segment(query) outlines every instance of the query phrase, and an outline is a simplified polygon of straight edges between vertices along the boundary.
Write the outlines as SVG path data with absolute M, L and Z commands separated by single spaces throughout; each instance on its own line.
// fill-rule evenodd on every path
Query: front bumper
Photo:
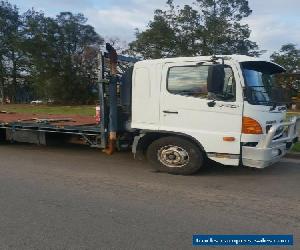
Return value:
M 274 126 L 269 130 L 268 134 L 264 136 L 257 145 L 256 147 L 242 146 L 242 162 L 244 166 L 256 168 L 264 168 L 273 164 L 277 162 L 290 150 L 293 145 L 297 140 L 298 136 L 298 127 L 300 122 L 300 118 L 294 117 L 290 122 L 282 123 Z M 275 135 L 277 130 L 281 128 L 282 126 L 286 127 L 285 133 L 281 138 L 274 140 Z

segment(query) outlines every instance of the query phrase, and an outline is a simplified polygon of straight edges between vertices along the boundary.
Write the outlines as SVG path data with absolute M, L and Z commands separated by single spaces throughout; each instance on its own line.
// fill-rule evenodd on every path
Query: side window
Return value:
M 208 98 L 207 83 L 208 73 L 210 65 L 201 65 L 199 66 L 176 66 L 169 69 L 168 77 L 167 82 L 167 88 L 170 93 L 178 95 L 190 96 L 194 97 L 203 98 Z M 223 93 L 222 93 L 216 97 L 218 100 L 227 101 L 235 101 L 236 94 L 236 85 L 233 72 L 231 67 L 227 66 L 225 69 L 225 75 Z
M 207 84 L 208 70 L 209 66 L 177 66 L 169 69 L 167 85 L 168 91 L 173 94 L 183 95 L 190 96 L 206 98 L 208 93 L 207 90 Z
M 225 70 L 225 78 L 223 92 L 222 96 L 220 98 L 225 101 L 235 101 L 236 99 L 236 84 L 233 71 L 232 70 L 230 67 L 226 67 Z

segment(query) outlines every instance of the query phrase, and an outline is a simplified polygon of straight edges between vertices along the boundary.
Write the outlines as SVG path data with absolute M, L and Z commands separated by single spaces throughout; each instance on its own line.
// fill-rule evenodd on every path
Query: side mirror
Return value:
M 216 65 L 211 65 L 208 70 L 207 87 L 208 93 L 217 94 L 222 94 L 223 92 L 225 81 L 225 68 L 223 64 L 214 64 Z

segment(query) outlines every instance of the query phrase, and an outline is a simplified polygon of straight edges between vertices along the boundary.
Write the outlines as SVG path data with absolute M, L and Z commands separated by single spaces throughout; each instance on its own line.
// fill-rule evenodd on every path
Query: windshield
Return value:
M 244 76 L 248 89 L 248 96 L 251 101 L 255 103 L 262 104 L 266 104 L 270 103 L 271 99 L 270 94 L 270 89 L 272 85 L 272 76 L 270 75 L 264 74 L 261 72 L 253 70 L 245 69 L 243 71 Z
M 279 99 L 275 97 L 280 91 L 278 92 L 275 79 L 276 79 L 276 73 L 280 73 L 284 70 L 281 67 L 271 63 L 265 62 L 246 62 L 241 64 L 246 85 L 246 97 L 249 103 L 256 105 L 272 105 Z

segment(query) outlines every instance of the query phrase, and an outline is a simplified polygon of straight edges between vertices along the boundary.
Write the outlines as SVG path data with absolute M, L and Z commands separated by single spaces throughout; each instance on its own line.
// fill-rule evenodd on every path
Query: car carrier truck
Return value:
M 72 123 L 68 120 L 48 117 L 34 120 L 6 119 L 0 115 L 0 130 L 2 140 L 47 144 L 54 138 L 58 138 L 62 141 L 81 141 L 93 147 L 101 148 L 107 154 L 122 150 L 131 150 L 137 159 L 146 158 L 157 171 L 187 175 L 195 173 L 204 166 L 207 159 L 226 165 L 237 166 L 243 165 L 254 168 L 264 168 L 280 160 L 298 139 L 297 128 L 300 120 L 296 117 L 287 119 L 285 106 L 273 100 L 271 92 L 274 75 L 284 72 L 284 68 L 274 63 L 256 58 L 238 55 L 183 57 L 140 61 L 135 63 L 120 75 L 118 68 L 118 61 L 114 49 L 108 46 L 108 53 L 99 56 L 99 105 L 97 109 L 97 122 L 83 123 Z

